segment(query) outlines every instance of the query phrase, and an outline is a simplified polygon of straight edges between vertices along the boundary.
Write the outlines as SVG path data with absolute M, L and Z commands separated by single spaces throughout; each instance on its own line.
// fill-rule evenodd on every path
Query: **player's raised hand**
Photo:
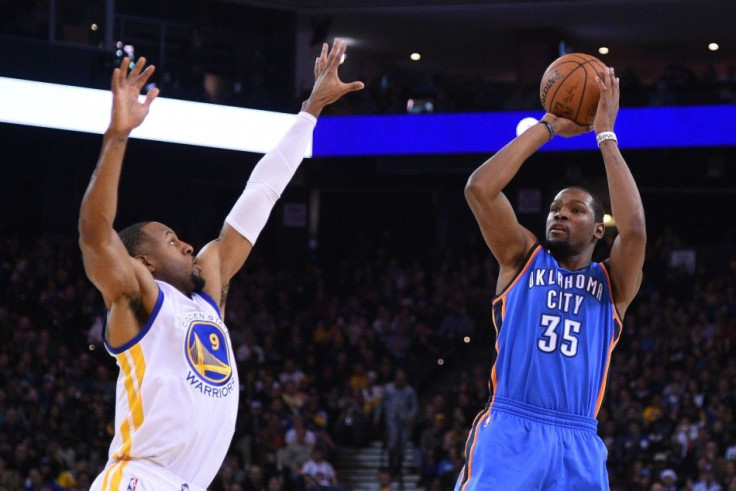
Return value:
M 619 108 L 620 89 L 619 88 L 619 78 L 615 77 L 614 68 L 609 68 L 600 76 L 596 76 L 596 80 L 598 84 L 600 92 L 600 98 L 598 104 L 594 121 L 595 134 L 606 131 L 613 131 Z
M 347 42 L 336 38 L 331 49 L 328 50 L 328 45 L 324 42 L 320 56 L 315 61 L 314 73 L 315 81 L 310 97 L 304 104 L 303 109 L 317 117 L 324 107 L 336 101 L 349 92 L 360 90 L 364 88 L 363 82 L 357 81 L 345 83 L 340 80 L 338 73 L 338 67 L 347 47 Z
M 122 61 L 121 66 L 115 69 L 112 76 L 111 87 L 113 94 L 113 103 L 111 120 L 109 130 L 113 132 L 128 133 L 141 124 L 147 115 L 151 103 L 159 93 L 159 89 L 155 88 L 148 92 L 144 101 L 139 100 L 140 92 L 156 68 L 151 64 L 144 70 L 146 59 L 141 57 L 129 73 L 129 58 L 125 57 Z

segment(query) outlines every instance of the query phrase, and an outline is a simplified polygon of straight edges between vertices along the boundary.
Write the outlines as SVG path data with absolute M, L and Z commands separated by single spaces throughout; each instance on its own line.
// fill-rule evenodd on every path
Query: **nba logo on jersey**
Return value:
M 127 487 L 127 491 L 135 491 L 138 485 L 139 481 L 139 479 L 137 478 L 131 478 Z
M 213 322 L 194 320 L 190 325 L 186 337 L 186 356 L 190 366 L 196 375 L 204 382 L 212 386 L 221 387 L 227 384 L 232 374 L 232 369 L 228 346 L 228 338 L 219 325 Z

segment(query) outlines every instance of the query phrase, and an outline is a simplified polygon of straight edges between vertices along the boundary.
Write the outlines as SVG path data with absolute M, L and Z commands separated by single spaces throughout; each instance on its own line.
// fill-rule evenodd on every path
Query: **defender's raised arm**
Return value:
M 347 48 L 346 41 L 336 39 L 331 49 L 324 43 L 320 56 L 316 58 L 314 70 L 315 81 L 310 97 L 302 104 L 302 110 L 296 117 L 293 125 L 281 141 L 258 162 L 251 175 L 242 194 L 228 215 L 219 237 L 204 247 L 198 256 L 207 284 L 207 293 L 224 309 L 229 282 L 245 262 L 268 219 L 271 211 L 300 165 L 316 124 L 317 118 L 325 107 L 350 92 L 362 89 L 364 85 L 360 82 L 343 83 L 338 76 L 340 61 Z
M 102 149 L 95 169 L 81 204 L 78 227 L 80 244 L 86 274 L 103 295 L 107 307 L 113 316 L 118 314 L 112 307 L 120 300 L 131 300 L 149 313 L 153 307 L 156 293 L 152 278 L 136 273 L 136 267 L 113 226 L 117 209 L 118 189 L 124 154 L 131 131 L 142 123 L 147 115 L 151 104 L 158 94 L 158 89 L 150 90 L 143 102 L 139 100 L 140 92 L 155 69 L 152 65 L 144 69 L 146 60 L 142 57 L 132 70 L 128 71 L 129 59 L 124 57 L 120 67 L 114 70 L 111 83 L 113 102 L 110 124 L 103 137 Z M 118 323 L 111 323 L 109 334 L 111 342 L 123 342 L 137 333 L 136 323 L 122 323 L 120 328 L 131 332 L 119 332 Z M 147 295 L 141 295 L 141 281 L 143 281 Z

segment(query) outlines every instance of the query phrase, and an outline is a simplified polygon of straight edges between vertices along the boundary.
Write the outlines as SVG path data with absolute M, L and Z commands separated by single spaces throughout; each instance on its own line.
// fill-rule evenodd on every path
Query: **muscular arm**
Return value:
M 641 284 L 646 242 L 645 218 L 641 199 L 633 177 L 615 142 L 609 140 L 602 143 L 601 148 L 605 164 L 612 210 L 619 233 L 615 239 L 610 254 L 609 265 L 614 291 L 614 300 L 622 316 L 636 295 Z
M 245 263 L 260 232 L 267 220 L 273 206 L 296 171 L 303 157 L 318 116 L 324 108 L 349 92 L 362 89 L 362 82 L 343 83 L 339 78 L 337 72 L 341 58 L 347 48 L 344 41 L 336 40 L 330 51 L 325 43 L 320 56 L 315 61 L 315 83 L 309 98 L 303 105 L 301 114 L 297 115 L 295 124 L 276 147 L 261 159 L 254 170 L 244 192 L 228 216 L 218 238 L 205 246 L 197 256 L 207 284 L 206 291 L 224 311 L 229 282 Z
M 144 103 L 139 103 L 137 99 L 141 88 L 153 71 L 152 66 L 141 72 L 146 59 L 142 59 L 127 77 L 127 59 L 123 59 L 123 69 L 115 69 L 112 80 L 113 100 L 113 111 L 110 126 L 104 135 L 101 153 L 96 167 L 82 201 L 78 226 L 80 236 L 79 242 L 87 275 L 103 295 L 105 303 L 110 312 L 108 327 L 109 342 L 114 346 L 123 344 L 136 335 L 140 327 L 141 310 L 151 312 L 156 299 L 155 284 L 150 274 L 130 257 L 113 227 L 118 202 L 118 187 L 127 140 L 131 130 L 142 122 L 152 101 L 157 95 L 156 91 L 151 92 Z
M 520 225 L 509 201 L 502 191 L 517 173 L 525 161 L 545 143 L 549 140 L 550 135 L 544 124 L 536 124 L 514 139 L 475 171 L 470 177 L 465 189 L 465 195 L 469 205 L 480 227 L 484 239 L 500 266 L 497 288 L 497 294 L 509 283 L 518 270 L 526 254 L 537 239 L 532 232 Z M 548 113 L 542 119 L 552 125 L 557 135 L 572 136 L 583 132 L 587 129 L 571 122 Z
M 242 194 L 227 217 L 218 238 L 204 247 L 197 256 L 206 281 L 206 291 L 218 304 L 222 313 L 224 309 L 229 281 L 243 265 L 250 253 L 276 202 L 293 176 L 302 160 L 311 137 L 315 122 L 313 117 L 300 113 L 295 119 L 295 123 L 280 142 L 258 162 L 251 175 Z
M 104 135 L 101 153 L 96 167 L 82 201 L 78 226 L 80 247 L 82 251 L 85 270 L 89 278 L 102 293 L 108 308 L 122 296 L 134 296 L 140 289 L 128 254 L 113 227 L 117 207 L 118 187 L 124 152 L 127 144 L 127 133 L 114 133 L 109 130 Z
M 614 241 L 608 263 L 613 285 L 614 302 L 622 316 L 636 295 L 641 284 L 646 242 L 646 232 L 644 211 L 640 195 L 633 177 L 615 141 L 605 139 L 600 146 L 605 166 L 612 209 L 618 231 L 618 235 Z M 601 99 L 594 124 L 596 132 L 613 131 L 613 126 L 618 108 L 619 92 L 618 80 L 610 69 L 599 82 L 601 93 Z
M 509 201 L 502 191 L 517 173 L 524 162 L 549 139 L 549 133 L 543 124 L 536 124 L 513 140 L 472 173 L 465 188 L 466 199 L 480 227 L 481 232 L 489 248 L 498 261 L 502 271 L 516 269 L 527 251 L 535 241 L 534 235 L 528 230 L 520 225 Z M 503 283 L 499 276 L 499 286 Z

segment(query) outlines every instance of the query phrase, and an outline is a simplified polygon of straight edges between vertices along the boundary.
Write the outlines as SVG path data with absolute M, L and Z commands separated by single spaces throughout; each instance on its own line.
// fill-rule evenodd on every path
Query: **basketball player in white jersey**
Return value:
M 127 59 L 112 73 L 113 104 L 111 122 L 104 136 L 100 157 L 82 202 L 79 223 L 80 242 L 86 274 L 102 293 L 108 312 L 104 344 L 120 365 L 116 398 L 115 431 L 106 467 L 93 483 L 92 490 L 205 490 L 214 478 L 228 450 L 235 427 L 239 387 L 230 338 L 223 322 L 228 284 L 246 260 L 275 203 L 300 164 L 321 110 L 347 93 L 364 88 L 362 82 L 343 83 L 336 72 L 347 43 L 336 39 L 331 49 L 325 44 L 315 63 L 315 84 L 289 132 L 255 167 L 242 194 L 227 217 L 219 236 L 197 254 L 168 227 L 158 222 L 138 223 L 118 233 L 113 229 L 118 197 L 117 192 L 125 148 L 131 131 L 142 123 L 159 91 L 153 88 L 141 102 L 138 95 L 155 69 L 142 58 L 129 73 Z

